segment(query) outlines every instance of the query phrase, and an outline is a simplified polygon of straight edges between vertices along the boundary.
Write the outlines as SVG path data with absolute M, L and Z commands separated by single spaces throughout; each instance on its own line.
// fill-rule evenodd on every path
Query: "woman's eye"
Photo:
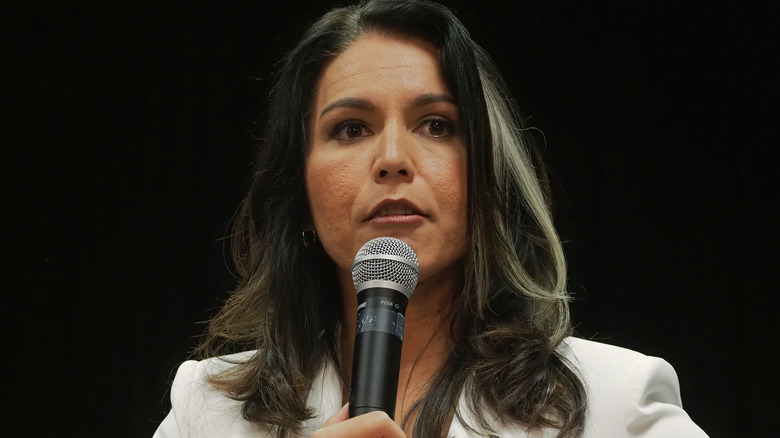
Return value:
M 348 121 L 339 124 L 334 128 L 331 134 L 334 138 L 344 141 L 355 140 L 371 134 L 370 133 L 367 128 L 361 123 L 354 121 Z
M 423 130 L 422 134 L 429 137 L 438 138 L 446 137 L 452 135 L 454 132 L 454 126 L 448 121 L 444 119 L 430 119 L 423 122 L 422 126 L 419 129 Z

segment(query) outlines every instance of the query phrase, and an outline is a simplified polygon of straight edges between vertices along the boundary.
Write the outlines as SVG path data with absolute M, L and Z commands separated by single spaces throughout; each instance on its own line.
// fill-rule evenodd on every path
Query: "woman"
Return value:
M 311 26 L 281 66 L 271 98 L 271 109 L 254 180 L 235 224 L 234 257 L 240 276 L 239 286 L 212 323 L 199 353 L 207 360 L 182 364 L 172 388 L 172 409 L 155 436 L 308 436 L 325 437 L 556 436 L 561 437 L 706 436 L 681 409 L 675 373 L 665 361 L 614 347 L 571 338 L 562 247 L 551 221 L 544 168 L 530 147 L 507 92 L 489 57 L 472 41 L 459 21 L 445 7 L 425 1 L 377 1 L 331 11 Z M 407 309 L 395 420 L 380 412 L 346 418 L 357 302 L 349 268 L 363 243 L 380 236 L 396 237 L 408 243 L 418 255 L 421 277 Z

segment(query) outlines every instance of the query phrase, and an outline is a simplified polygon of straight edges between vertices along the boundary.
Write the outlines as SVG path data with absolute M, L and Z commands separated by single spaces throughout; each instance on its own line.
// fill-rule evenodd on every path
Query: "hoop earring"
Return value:
M 317 241 L 317 235 L 316 230 L 312 229 L 308 229 L 304 228 L 301 235 L 304 247 L 309 248 L 313 248 Z

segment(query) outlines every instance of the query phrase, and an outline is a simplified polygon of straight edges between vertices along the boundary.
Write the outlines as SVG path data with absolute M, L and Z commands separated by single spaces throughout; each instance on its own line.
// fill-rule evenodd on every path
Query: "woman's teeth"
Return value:
M 415 214 L 414 210 L 410 206 L 406 205 L 398 204 L 394 204 L 392 205 L 387 205 L 382 207 L 376 212 L 375 217 L 383 216 L 402 215 L 408 215 Z

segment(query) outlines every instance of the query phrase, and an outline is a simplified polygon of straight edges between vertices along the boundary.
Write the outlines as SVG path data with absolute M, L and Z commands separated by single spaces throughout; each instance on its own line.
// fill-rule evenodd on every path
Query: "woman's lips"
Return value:
M 419 212 L 414 205 L 406 201 L 401 201 L 385 200 L 377 205 L 367 220 L 373 223 L 413 223 L 418 222 L 424 219 L 424 215 Z
M 419 222 L 425 219 L 423 216 L 418 214 L 396 214 L 398 215 L 393 215 L 375 216 L 371 217 L 368 222 L 376 224 L 411 224 Z
M 416 214 L 413 208 L 407 204 L 384 204 L 379 207 L 374 213 L 371 217 L 382 216 L 407 215 Z

